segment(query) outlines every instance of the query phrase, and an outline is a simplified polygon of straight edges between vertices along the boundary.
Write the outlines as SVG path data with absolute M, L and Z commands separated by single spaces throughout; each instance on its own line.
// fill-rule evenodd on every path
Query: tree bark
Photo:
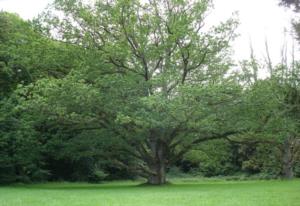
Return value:
M 155 174 L 149 175 L 147 183 L 151 185 L 162 185 L 166 183 L 167 182 L 166 179 L 166 168 L 164 164 L 157 164 L 152 166 L 151 170 L 154 171 Z
M 283 152 L 282 157 L 282 174 L 283 178 L 288 179 L 292 179 L 294 177 L 293 168 L 293 157 L 292 150 L 289 137 L 284 142 L 282 146 L 283 146 L 282 151 Z
M 150 141 L 150 146 L 153 157 L 153 160 L 147 164 L 149 168 L 152 172 L 152 174 L 149 174 L 148 181 L 147 183 L 153 185 L 161 185 L 166 183 L 166 164 L 167 160 L 166 153 L 166 146 L 164 142 L 158 139 L 156 139 Z

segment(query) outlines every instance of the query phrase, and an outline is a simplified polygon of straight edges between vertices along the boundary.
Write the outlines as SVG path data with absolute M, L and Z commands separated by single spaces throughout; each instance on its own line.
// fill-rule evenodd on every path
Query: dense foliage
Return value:
M 280 65 L 270 69 L 269 77 L 262 79 L 257 78 L 258 67 L 254 60 L 244 62 L 239 72 L 234 72 L 233 63 L 230 57 L 230 43 L 235 36 L 237 22 L 234 18 L 210 28 L 203 23 L 213 4 L 210 0 L 189 1 L 178 1 L 170 0 L 145 2 L 136 0 L 100 1 L 90 5 L 78 0 L 56 0 L 51 8 L 36 21 L 26 22 L 15 15 L 4 12 L 0 14 L 0 182 L 58 180 L 81 181 L 99 181 L 106 179 L 145 177 L 150 184 L 165 184 L 167 172 L 177 171 L 204 176 L 230 175 L 241 174 L 292 178 L 294 174 L 299 175 L 300 90 L 299 86 L 300 66 L 295 61 L 292 66 Z

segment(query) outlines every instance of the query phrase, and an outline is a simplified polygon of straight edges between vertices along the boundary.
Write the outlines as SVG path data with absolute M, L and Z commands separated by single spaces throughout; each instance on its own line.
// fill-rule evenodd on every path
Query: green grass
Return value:
M 0 206 L 300 206 L 300 180 L 288 181 L 221 181 L 203 180 L 199 181 L 195 180 L 175 180 L 172 184 L 160 187 L 158 186 L 142 186 L 137 182 L 116 182 L 101 184 L 63 183 L 33 184 L 35 185 L 17 185 L 0 187 Z

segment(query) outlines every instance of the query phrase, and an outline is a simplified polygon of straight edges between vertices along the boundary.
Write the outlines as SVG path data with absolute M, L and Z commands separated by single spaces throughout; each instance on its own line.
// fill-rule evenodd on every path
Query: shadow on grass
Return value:
M 12 188 L 18 188 L 34 190 L 70 190 L 68 191 L 77 190 L 112 190 L 116 191 L 121 190 L 129 190 L 134 189 L 132 190 L 145 189 L 166 189 L 187 188 L 206 187 L 210 184 L 192 184 L 178 183 L 180 184 L 169 182 L 163 185 L 154 185 L 148 184 L 145 182 L 140 182 L 133 181 L 131 182 L 105 182 L 97 184 L 89 183 L 78 183 L 62 182 L 48 183 L 26 184 L 15 184 L 7 186 L 7 187 Z
M 95 184 L 96 183 L 82 183 L 62 182 L 52 182 L 48 183 L 43 183 L 23 184 L 15 184 L 9 185 L 6 187 L 17 188 L 31 189 L 44 190 L 102 190 L 111 189 L 116 190 L 120 189 L 121 190 L 125 189 L 134 188 L 138 185 L 140 185 L 136 182 L 128 182 L 127 184 L 122 182 L 123 183 L 118 184 L 117 182 L 115 183 L 106 183 L 108 182 Z
M 138 189 L 142 188 L 144 189 L 148 188 L 175 189 L 182 189 L 184 188 L 188 190 L 198 189 L 204 189 L 208 190 L 213 189 L 224 189 L 224 187 L 229 188 L 234 188 L 238 185 L 238 188 L 257 186 L 257 184 L 265 184 L 263 185 L 273 184 L 281 181 L 196 181 L 171 181 L 166 184 L 162 185 L 152 185 L 148 184 L 144 181 L 121 181 L 105 182 L 97 184 L 93 183 L 82 183 L 60 182 L 41 183 L 31 184 L 14 184 L 3 187 L 14 188 L 34 189 L 39 190 L 116 190 L 116 191 L 120 190 L 124 190 Z

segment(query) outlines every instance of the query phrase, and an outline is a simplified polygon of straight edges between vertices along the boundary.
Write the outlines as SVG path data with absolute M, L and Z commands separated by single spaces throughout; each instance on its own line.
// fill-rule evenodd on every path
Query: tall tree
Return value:
M 240 132 L 235 125 L 238 120 L 232 117 L 237 103 L 236 99 L 241 90 L 230 77 L 228 72 L 231 62 L 228 56 L 229 52 L 229 43 L 234 37 L 234 30 L 237 24 L 235 20 L 231 19 L 217 26 L 208 27 L 204 26 L 205 17 L 212 4 L 210 0 L 188 1 L 164 0 L 139 1 L 135 0 L 97 1 L 93 5 L 77 0 L 57 0 L 54 4 L 54 10 L 45 14 L 43 24 L 61 41 L 82 46 L 89 55 L 81 68 L 61 82 L 54 82 L 50 84 L 52 89 L 47 89 L 44 83 L 38 84 L 32 89 L 41 97 L 34 100 L 43 100 L 43 104 L 38 103 L 30 105 L 40 105 L 34 108 L 48 107 L 49 116 L 58 117 L 62 124 L 70 123 L 79 131 L 83 130 L 104 129 L 110 130 L 123 146 L 123 150 L 136 159 L 135 169 L 152 184 L 166 184 L 166 170 L 173 163 L 180 158 L 196 144 L 213 139 L 224 138 Z M 57 11 L 62 15 L 54 16 Z M 61 91 L 63 95 L 57 95 Z M 119 162 L 123 166 L 127 165 Z

